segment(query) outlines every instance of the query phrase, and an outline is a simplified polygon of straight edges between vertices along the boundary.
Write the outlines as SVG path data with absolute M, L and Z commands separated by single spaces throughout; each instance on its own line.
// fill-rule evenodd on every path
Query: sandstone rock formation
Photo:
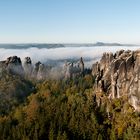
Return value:
M 38 73 L 39 69 L 39 65 L 42 63 L 39 61 L 36 63 L 35 64 L 33 68 L 32 75 L 32 77 L 37 78 Z
M 95 78 L 95 85 L 94 87 L 96 91 L 96 93 L 101 92 L 103 92 L 107 94 L 107 95 L 110 99 L 124 97 L 122 96 L 127 96 L 129 103 L 133 106 L 136 111 L 140 111 L 140 50 L 136 51 L 129 51 L 120 50 L 114 54 L 110 53 L 104 53 L 100 61 L 92 65 L 92 74 Z
M 69 62 L 65 62 L 63 69 L 64 73 L 64 77 L 67 79 L 69 79 L 70 77 L 70 79 L 76 76 L 79 76 L 84 74 L 84 69 L 85 71 L 84 66 L 83 58 L 81 57 L 79 61 L 75 63 Z
M 29 57 L 25 57 L 24 63 L 23 67 L 24 67 L 25 74 L 27 77 L 31 76 L 33 68 L 31 58 Z
M 0 62 L 0 70 L 2 71 L 6 70 L 8 72 L 12 74 L 17 74 L 23 76 L 24 76 L 24 70 L 22 66 L 22 63 L 20 58 L 16 56 L 12 56 L 12 57 L 7 58 L 7 60 L 3 61 Z
M 68 63 L 66 62 L 63 68 L 61 67 L 52 67 L 48 65 L 42 64 L 40 61 L 32 65 L 32 61 L 30 57 L 25 57 L 23 65 L 20 58 L 16 56 L 12 56 L 8 58 L 4 61 L 0 61 L 0 73 L 1 75 L 2 71 L 7 71 L 9 73 L 13 74 L 17 74 L 26 78 L 33 78 L 37 80 L 45 80 L 46 78 L 51 79 L 51 78 L 55 79 L 60 79 L 64 77 L 67 79 L 70 79 L 76 76 L 82 76 L 85 72 L 84 64 L 82 56 L 79 61 L 75 63 L 68 62 Z M 86 72 L 89 72 L 87 68 Z
M 38 80 L 42 80 L 46 78 L 47 76 L 47 72 L 46 71 L 47 69 L 44 64 L 41 63 L 39 66 L 38 73 L 37 74 L 37 78 Z

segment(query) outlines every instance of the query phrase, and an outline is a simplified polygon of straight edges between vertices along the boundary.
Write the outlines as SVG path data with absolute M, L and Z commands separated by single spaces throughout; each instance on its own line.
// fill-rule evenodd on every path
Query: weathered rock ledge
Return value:
M 107 95 L 109 99 L 118 98 L 125 96 L 127 96 L 129 103 L 133 106 L 136 111 L 140 111 L 140 50 L 134 51 L 126 50 L 128 51 L 120 50 L 114 54 L 112 53 L 104 53 L 100 61 L 92 65 L 92 74 L 95 78 L 95 87 L 94 85 L 95 91 L 96 93 L 103 92 Z

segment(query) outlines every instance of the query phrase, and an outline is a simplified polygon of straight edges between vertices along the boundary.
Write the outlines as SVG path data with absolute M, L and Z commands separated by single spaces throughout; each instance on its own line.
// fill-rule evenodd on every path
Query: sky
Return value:
M 140 0 L 0 0 L 0 43 L 85 43 L 106 42 L 131 43 L 136 44 L 140 44 Z

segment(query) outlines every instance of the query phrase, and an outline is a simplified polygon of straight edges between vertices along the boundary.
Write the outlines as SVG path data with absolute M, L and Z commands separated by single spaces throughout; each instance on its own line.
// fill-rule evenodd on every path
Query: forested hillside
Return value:
M 109 100 L 104 92 L 95 95 L 93 86 L 95 81 L 94 77 L 90 73 L 83 76 L 67 80 L 65 79 L 61 80 L 46 80 L 40 81 L 28 80 L 15 75 L 10 75 L 4 72 L 0 80 L 0 139 L 3 140 L 83 140 L 115 140 L 119 139 L 132 140 L 140 140 L 140 120 L 139 113 L 135 112 L 133 108 L 127 101 L 126 97 L 111 100 Z

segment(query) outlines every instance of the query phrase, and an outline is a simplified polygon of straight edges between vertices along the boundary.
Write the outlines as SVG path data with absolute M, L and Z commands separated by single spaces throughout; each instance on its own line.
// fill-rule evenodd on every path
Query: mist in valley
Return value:
M 28 56 L 29 57 L 32 59 L 32 63 L 34 64 L 39 61 L 45 64 L 51 65 L 54 66 L 62 65 L 67 61 L 75 62 L 79 60 L 80 57 L 83 57 L 85 63 L 85 67 L 91 68 L 92 64 L 99 60 L 104 52 L 111 52 L 115 53 L 117 51 L 122 49 L 127 50 L 136 50 L 140 47 L 136 46 L 132 46 L 134 47 L 128 46 L 112 46 L 97 46 L 75 47 L 71 46 L 73 47 L 63 47 L 45 48 L 31 47 L 24 49 L 26 48 L 22 48 L 22 47 L 17 49 L 13 48 L 9 49 L 10 47 L 8 49 L 6 48 L 0 48 L 0 61 L 5 60 L 9 57 L 12 56 L 17 56 L 21 58 L 22 62 L 24 62 L 24 58 Z

